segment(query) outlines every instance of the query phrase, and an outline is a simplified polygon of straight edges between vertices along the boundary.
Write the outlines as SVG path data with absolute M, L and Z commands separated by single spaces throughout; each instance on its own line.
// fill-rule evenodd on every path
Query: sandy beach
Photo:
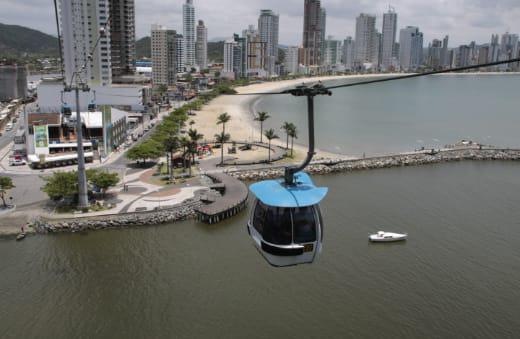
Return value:
M 259 141 L 260 137 L 260 128 L 259 123 L 254 121 L 253 111 L 251 113 L 251 105 L 259 96 L 238 96 L 224 95 L 215 99 L 207 105 L 193 117 L 196 129 L 203 134 L 206 140 L 212 140 L 215 134 L 220 133 L 222 127 L 216 125 L 217 118 L 219 114 L 226 112 L 232 117 L 231 121 L 226 125 L 226 131 L 231 134 L 232 140 L 239 141 Z M 296 86 L 303 83 L 312 84 L 321 81 L 350 79 L 387 76 L 394 76 L 402 74 L 364 74 L 362 75 L 330 76 L 307 78 L 274 82 L 268 82 L 241 87 L 236 88 L 237 92 L 242 94 L 253 93 L 273 92 Z M 351 157 L 322 151 L 318 149 L 316 153 L 316 158 L 324 158 L 347 159 Z M 294 161 L 298 161 L 305 156 L 307 149 L 295 143 L 295 151 L 297 155 Z M 284 136 L 279 134 L 281 139 L 275 140 L 272 142 L 281 146 L 285 146 Z M 306 140 L 299 140 L 298 143 L 306 143 Z
M 215 134 L 220 133 L 222 127 L 216 125 L 216 121 L 219 114 L 226 112 L 232 117 L 231 121 L 226 125 L 226 131 L 230 133 L 232 140 L 239 141 L 259 141 L 260 137 L 260 128 L 259 123 L 254 120 L 252 109 L 252 104 L 259 96 L 238 96 L 224 95 L 215 99 L 209 104 L 203 107 L 193 119 L 196 123 L 195 127 L 200 133 L 204 134 L 206 140 L 213 140 Z M 253 93 L 273 92 L 278 91 L 299 85 L 303 83 L 312 84 L 319 81 L 338 80 L 364 79 L 372 77 L 382 77 L 407 75 L 402 73 L 395 74 L 370 74 L 335 76 L 326 76 L 274 82 L 268 82 L 241 87 L 236 88 L 237 92 L 242 94 Z M 451 76 L 462 75 L 466 76 L 485 75 L 517 75 L 520 73 L 484 72 L 482 73 L 476 72 L 470 73 L 444 73 L 437 76 Z M 295 140 L 295 148 L 296 156 L 294 160 L 296 162 L 301 160 L 306 154 L 307 149 L 299 144 L 306 144 L 307 140 L 298 140 L 298 146 Z M 316 153 L 316 158 L 348 159 L 353 157 L 326 152 L 318 149 Z M 285 146 L 285 137 L 280 133 L 279 132 L 280 139 L 272 141 L 279 146 Z

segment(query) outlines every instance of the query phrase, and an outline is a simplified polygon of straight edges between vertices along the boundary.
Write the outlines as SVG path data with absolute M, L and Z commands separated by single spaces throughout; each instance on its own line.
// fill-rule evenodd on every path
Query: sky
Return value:
M 520 33 L 520 0 L 392 0 L 391 4 L 398 14 L 398 29 L 408 26 L 418 26 L 424 34 L 425 45 L 434 38 L 442 38 L 446 35 L 450 35 L 450 47 L 475 41 L 481 43 L 489 42 L 491 34 L 509 32 Z M 194 0 L 197 20 L 202 19 L 208 28 L 209 39 L 230 37 L 234 32 L 239 33 L 253 23 L 256 27 L 260 9 L 271 9 L 280 14 L 280 44 L 291 45 L 301 44 L 303 21 L 303 0 Z M 383 13 L 388 10 L 389 0 L 322 0 L 322 5 L 327 11 L 327 35 L 331 35 L 336 39 L 343 39 L 347 36 L 355 36 L 355 18 L 361 13 L 377 15 L 376 28 L 381 31 Z M 56 35 L 53 0 L 0 0 L 0 23 L 22 25 Z M 149 35 L 151 25 L 157 23 L 182 32 L 182 8 L 183 0 L 136 0 L 136 32 L 137 38 Z

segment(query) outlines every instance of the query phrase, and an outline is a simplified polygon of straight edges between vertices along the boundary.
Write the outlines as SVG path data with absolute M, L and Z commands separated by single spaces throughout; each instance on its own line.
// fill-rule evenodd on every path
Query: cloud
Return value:
M 493 33 L 501 33 L 506 31 L 520 32 L 520 0 L 391 0 L 392 5 L 398 13 L 398 28 L 410 25 L 418 26 L 425 35 L 425 42 L 448 35 L 453 46 L 474 40 L 480 43 L 487 42 Z M 235 32 L 239 33 L 250 24 L 256 25 L 260 9 L 271 9 L 280 14 L 280 42 L 284 44 L 300 44 L 302 37 L 303 15 L 303 0 L 249 0 L 245 1 L 227 0 L 194 0 L 197 19 L 204 20 L 209 30 L 209 37 L 229 37 Z M 388 0 L 360 0 L 356 1 L 336 0 L 322 0 L 322 5 L 327 11 L 327 35 L 332 35 L 339 39 L 354 35 L 355 27 L 355 18 L 362 12 L 377 15 L 377 28 L 381 31 L 382 15 L 388 8 Z M 52 1 L 46 0 L 1 0 L 0 22 L 10 24 L 18 24 L 41 30 L 55 35 L 55 22 Z M 182 31 L 182 8 L 183 0 L 136 0 L 136 28 L 138 37 L 149 35 L 151 24 L 158 23 Z

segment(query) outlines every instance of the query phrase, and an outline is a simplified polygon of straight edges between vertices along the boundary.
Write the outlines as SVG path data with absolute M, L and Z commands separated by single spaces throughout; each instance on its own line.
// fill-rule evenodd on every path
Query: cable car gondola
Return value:
M 319 95 L 331 95 L 331 92 L 324 88 L 321 83 L 312 87 L 300 86 L 287 92 L 296 96 L 307 96 L 308 107 L 309 149 L 304 163 L 297 167 L 286 167 L 284 179 L 263 181 L 251 185 L 250 190 L 256 197 L 247 228 L 255 246 L 271 266 L 280 267 L 311 263 L 316 259 L 322 249 L 323 231 L 323 221 L 319 205 L 329 190 L 324 187 L 316 187 L 308 174 L 301 172 L 311 161 L 314 154 L 314 96 Z

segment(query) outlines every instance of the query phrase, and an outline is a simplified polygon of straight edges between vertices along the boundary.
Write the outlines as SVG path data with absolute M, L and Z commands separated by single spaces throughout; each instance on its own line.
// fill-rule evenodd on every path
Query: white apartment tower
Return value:
M 422 63 L 423 45 L 423 33 L 419 31 L 419 28 L 417 27 L 408 26 L 400 31 L 400 37 L 399 41 L 400 45 L 400 62 L 401 70 L 408 71 L 413 71 L 420 67 Z
M 193 0 L 186 0 L 186 2 L 183 6 L 183 34 L 184 38 L 185 50 L 185 60 L 184 62 L 186 67 L 193 66 L 196 64 L 195 47 L 195 38 L 196 40 L 195 31 L 195 9 L 193 4 Z
M 377 64 L 379 57 L 377 52 L 378 44 L 377 40 L 378 38 L 377 32 L 375 26 L 376 20 L 375 16 L 362 13 L 356 18 L 355 57 L 355 61 L 357 64 L 370 63 Z
M 107 86 L 111 84 L 112 75 L 111 70 L 110 29 L 107 25 L 96 49 L 93 50 L 100 33 L 100 29 L 106 25 L 109 15 L 109 0 L 59 0 L 59 21 L 62 40 L 64 69 L 65 73 L 66 81 L 70 82 L 74 73 L 79 72 L 80 79 L 92 86 Z M 89 56 L 92 51 L 91 60 L 89 60 Z
M 258 28 L 261 40 L 266 43 L 266 57 L 267 61 L 266 64 L 267 72 L 271 75 L 275 73 L 275 64 L 278 59 L 279 26 L 279 15 L 275 14 L 272 10 L 261 10 L 260 16 L 258 20 Z
M 164 85 L 169 86 L 175 85 L 176 79 L 177 48 L 176 47 L 177 35 L 175 30 L 170 30 L 163 26 L 157 25 L 152 25 L 151 38 L 152 73 L 152 81 L 154 86 Z
M 297 74 L 299 71 L 299 54 L 300 48 L 296 46 L 292 46 L 287 48 L 285 58 L 285 63 L 286 71 L 290 74 Z
M 345 66 L 346 70 L 352 70 L 354 69 L 355 49 L 355 44 L 353 39 L 349 36 L 344 40 L 343 45 L 342 57 L 342 61 Z
M 207 41 L 208 33 L 207 29 L 204 24 L 204 21 L 200 20 L 198 22 L 197 30 L 196 53 L 196 57 L 197 65 L 201 70 L 206 69 L 208 65 L 207 54 Z
M 397 30 L 397 13 L 395 13 L 394 9 L 390 8 L 388 12 L 383 15 L 383 19 L 381 51 L 381 62 L 383 70 L 388 70 L 393 64 L 393 59 L 395 47 L 396 34 Z

